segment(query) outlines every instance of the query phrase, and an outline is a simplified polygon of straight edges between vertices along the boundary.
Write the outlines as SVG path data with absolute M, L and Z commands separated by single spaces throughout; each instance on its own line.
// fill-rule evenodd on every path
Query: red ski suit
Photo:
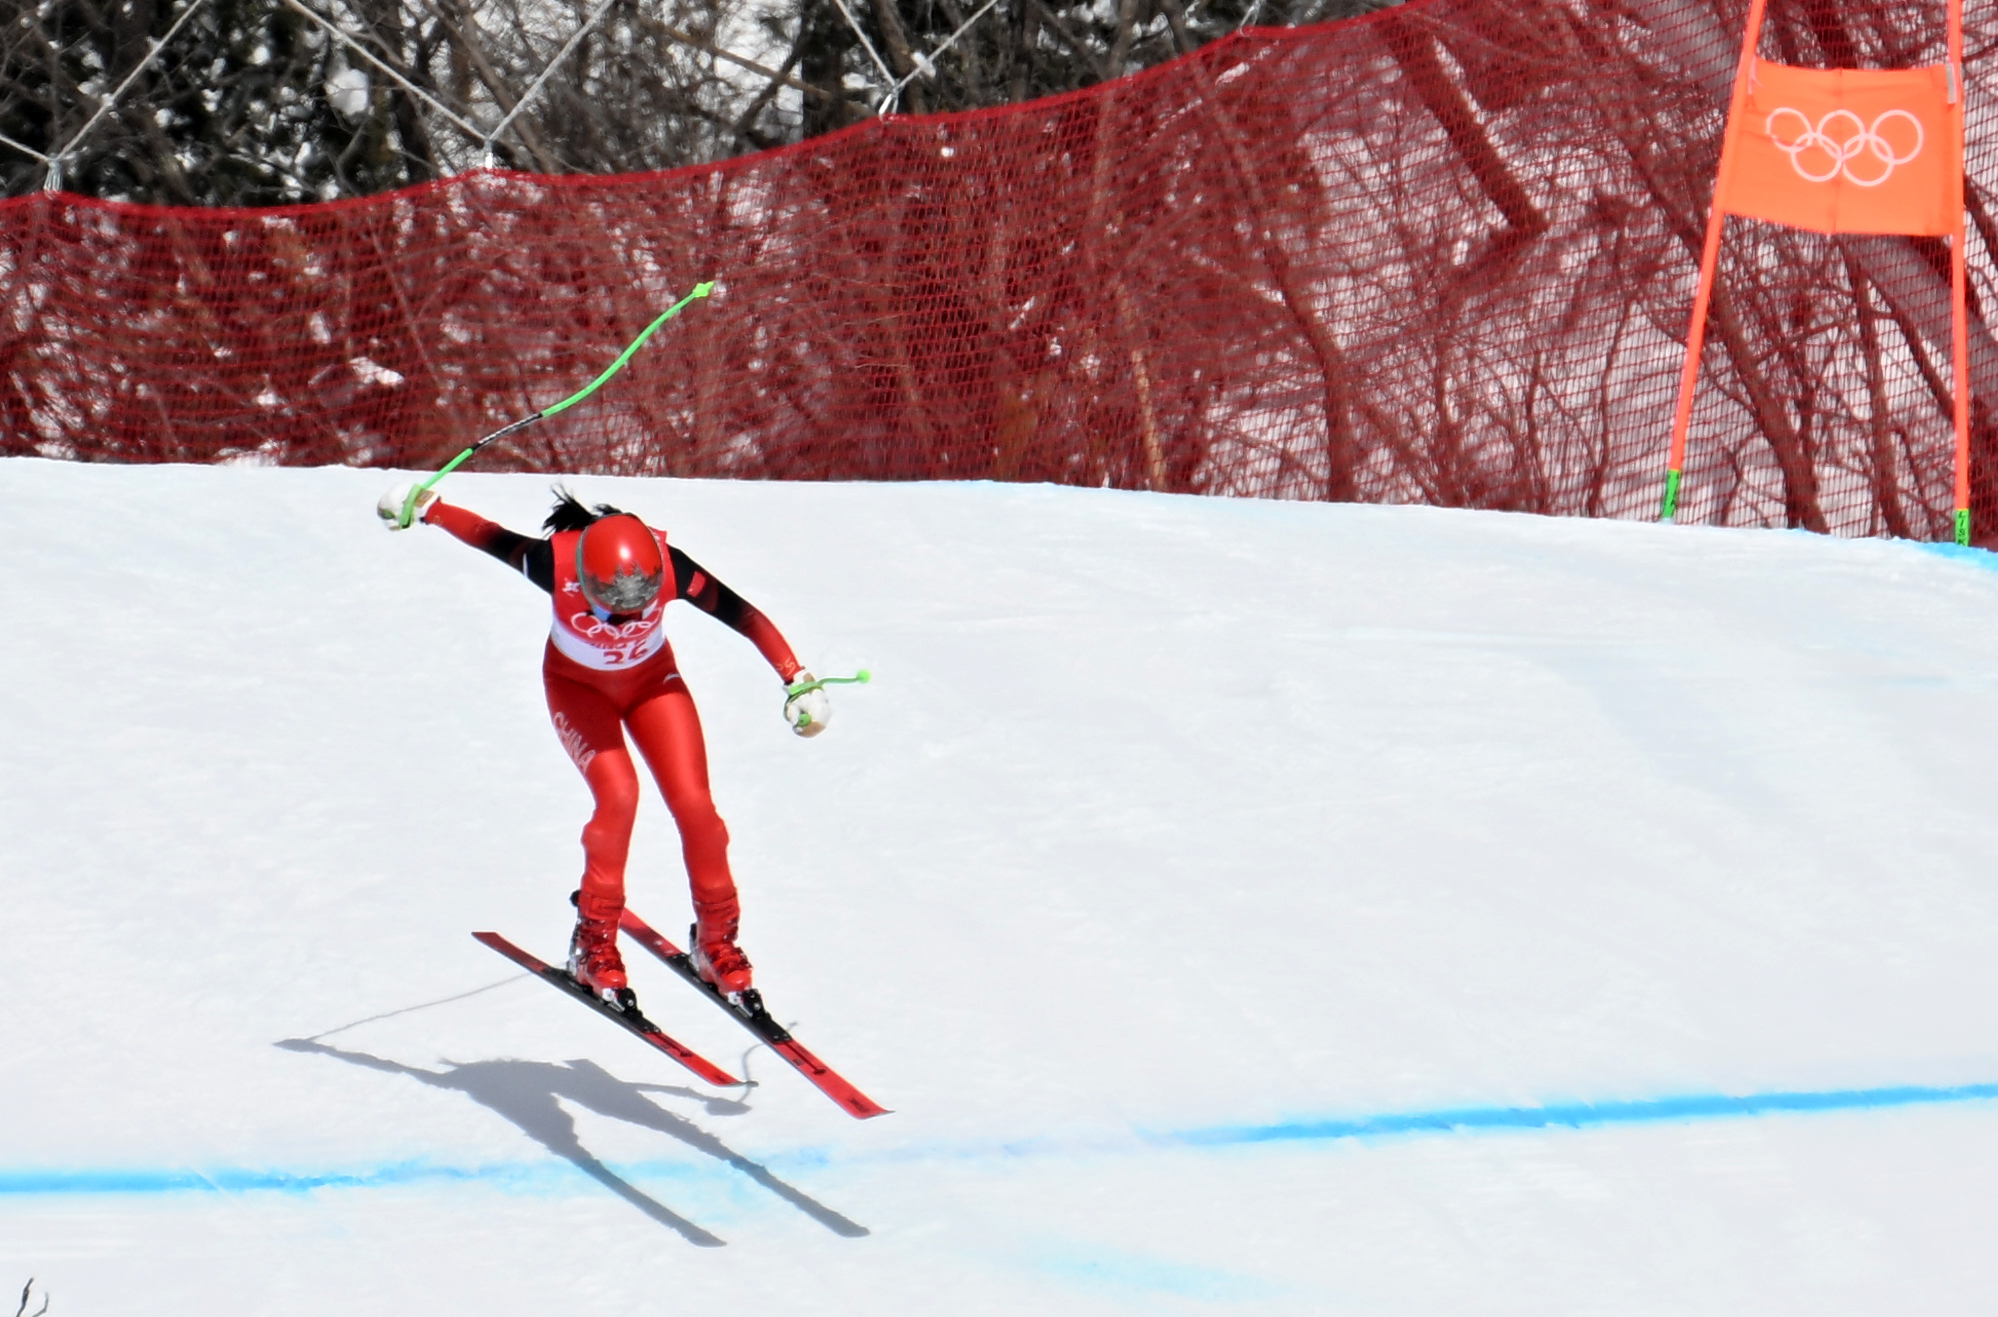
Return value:
M 663 613 L 669 600 L 685 599 L 747 636 L 781 677 L 788 680 L 801 669 L 789 646 L 767 618 L 653 530 L 671 572 L 670 585 L 640 615 L 613 619 L 594 611 L 583 597 L 576 576 L 576 531 L 557 532 L 547 540 L 523 536 L 440 500 L 430 505 L 422 519 L 514 566 L 551 594 L 554 617 L 542 664 L 547 703 L 557 735 L 591 790 L 596 807 L 581 836 L 586 860 L 578 908 L 586 918 L 616 920 L 624 905 L 624 873 L 639 794 L 638 776 L 623 735 L 628 728 L 677 823 L 697 917 L 704 926 L 733 926 L 739 902 L 727 858 L 728 833 L 711 797 L 704 741 L 697 712 L 663 632 Z

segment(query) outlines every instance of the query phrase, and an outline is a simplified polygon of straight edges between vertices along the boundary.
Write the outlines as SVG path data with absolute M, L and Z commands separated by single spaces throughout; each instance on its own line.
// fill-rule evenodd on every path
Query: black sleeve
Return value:
M 675 597 L 690 602 L 738 631 L 742 630 L 749 617 L 757 612 L 737 593 L 709 573 L 680 548 L 668 546 L 676 587 Z
M 534 539 L 529 542 L 522 555 L 519 570 L 535 585 L 552 595 L 554 579 L 551 542 L 546 539 Z
M 552 548 L 549 540 L 525 536 L 498 525 L 464 509 L 445 503 L 441 499 L 431 505 L 424 515 L 425 523 L 440 527 L 462 541 L 498 559 L 519 571 L 540 588 L 552 594 L 553 586 Z
M 788 679 L 800 666 L 782 635 L 763 613 L 715 578 L 678 548 L 669 546 L 671 565 L 675 581 L 675 598 L 687 600 L 748 638 L 780 676 Z

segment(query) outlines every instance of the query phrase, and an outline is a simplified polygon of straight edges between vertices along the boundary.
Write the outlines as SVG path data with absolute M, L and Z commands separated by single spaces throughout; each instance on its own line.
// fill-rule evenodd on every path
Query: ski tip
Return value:
M 894 1113 L 836 1076 L 829 1076 L 831 1082 L 813 1081 L 823 1093 L 854 1118 L 864 1120 Z

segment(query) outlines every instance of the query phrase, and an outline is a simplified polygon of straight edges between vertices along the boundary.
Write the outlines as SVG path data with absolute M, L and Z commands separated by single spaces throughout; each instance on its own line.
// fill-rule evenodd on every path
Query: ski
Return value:
M 580 984 L 564 969 L 553 967 L 494 932 L 474 932 L 475 939 L 610 1019 L 628 1031 L 680 1063 L 709 1084 L 725 1087 L 740 1086 L 740 1081 L 667 1035 L 635 1009 L 626 1012 L 606 1002 Z
M 889 1112 L 823 1063 L 785 1030 L 768 1012 L 755 988 L 742 993 L 740 1000 L 732 1000 L 697 974 L 688 953 L 681 950 L 627 908 L 621 916 L 621 929 L 676 972 L 789 1063 L 811 1083 L 855 1118 L 866 1119 Z

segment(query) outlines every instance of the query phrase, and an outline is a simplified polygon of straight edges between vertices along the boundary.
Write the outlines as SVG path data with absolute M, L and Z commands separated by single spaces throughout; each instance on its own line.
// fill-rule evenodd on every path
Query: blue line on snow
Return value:
M 1212 1127 L 1151 1136 L 1155 1142 L 1207 1146 L 1439 1133 L 1462 1130 L 1574 1128 L 1782 1114 L 1862 1110 L 1998 1099 L 1998 1083 L 1943 1088 L 1906 1086 L 1874 1089 L 1768 1093 L 1748 1096 L 1698 1095 L 1656 1099 L 1511 1108 L 1478 1107 L 1341 1119 L 1291 1121 L 1278 1124 Z
M 1268 1124 L 1215 1126 L 1144 1134 L 1141 1142 L 1153 1146 L 1218 1147 L 1284 1142 L 1418 1136 L 1468 1131 L 1568 1129 L 1791 1114 L 1854 1111 L 1998 1100 L 1998 1083 L 1942 1087 L 1903 1086 L 1867 1089 L 1767 1093 L 1743 1096 L 1707 1095 L 1531 1107 L 1468 1107 L 1334 1119 L 1307 1119 Z M 359 1171 L 310 1173 L 232 1168 L 204 1171 L 136 1168 L 0 1170 L 0 1196 L 136 1194 L 191 1192 L 305 1191 L 322 1188 L 366 1188 L 434 1181 L 532 1184 L 563 1177 L 561 1163 L 509 1163 L 463 1168 L 406 1160 Z M 902 1149 L 845 1157 L 810 1148 L 767 1159 L 824 1166 L 829 1162 L 914 1161 L 966 1156 L 965 1151 Z M 1112 1149 L 1101 1141 L 1078 1142 L 1046 1139 L 985 1146 L 985 1156 L 1027 1157 Z M 622 1170 L 648 1179 L 680 1170 L 659 1162 Z
M 1998 554 L 1973 546 L 1959 546 L 1952 542 L 1916 542 L 1914 546 L 1925 552 L 1952 559 L 1989 570 L 1998 568 Z
M 516 1177 L 519 1171 L 510 1167 L 463 1169 L 407 1161 L 358 1172 L 299 1173 L 231 1168 L 207 1171 L 151 1169 L 84 1169 L 0 1172 L 0 1194 L 112 1194 L 185 1192 L 189 1191 L 242 1192 L 260 1190 L 302 1191 L 330 1187 L 375 1187 L 426 1180 L 472 1180 Z

